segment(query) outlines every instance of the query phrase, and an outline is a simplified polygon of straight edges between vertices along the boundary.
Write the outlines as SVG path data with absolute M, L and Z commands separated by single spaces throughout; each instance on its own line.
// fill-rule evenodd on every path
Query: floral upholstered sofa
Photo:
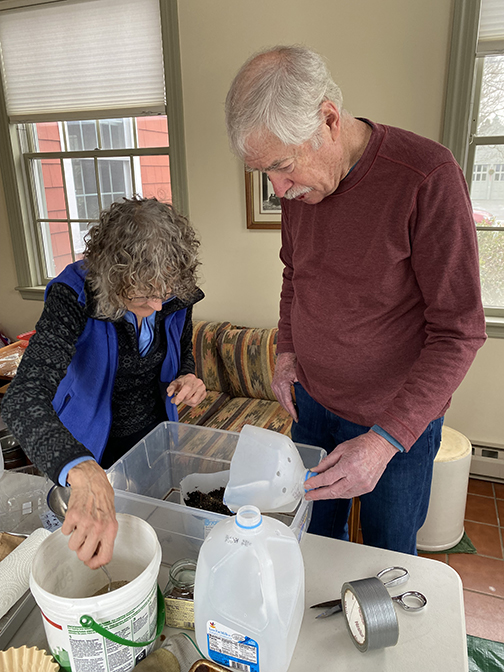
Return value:
M 178 408 L 180 422 L 237 432 L 247 423 L 290 435 L 292 419 L 277 401 L 271 387 L 276 358 L 277 329 L 236 327 L 227 322 L 213 322 L 195 321 L 193 327 L 193 350 L 196 367 L 196 375 L 203 380 L 207 388 L 207 398 L 194 409 L 182 404 Z
M 276 358 L 277 329 L 237 327 L 228 322 L 216 322 L 194 321 L 193 326 L 193 350 L 196 367 L 196 375 L 204 381 L 207 388 L 207 395 L 204 401 L 194 409 L 182 404 L 178 408 L 180 422 L 237 432 L 247 423 L 290 435 L 292 419 L 276 400 L 271 387 Z M 355 497 L 349 519 L 350 542 L 360 542 L 359 531 L 359 500 Z

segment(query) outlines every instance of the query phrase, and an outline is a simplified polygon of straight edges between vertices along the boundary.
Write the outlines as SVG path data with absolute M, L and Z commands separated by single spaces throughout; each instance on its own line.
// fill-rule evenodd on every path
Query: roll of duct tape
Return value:
M 376 577 L 371 577 L 343 584 L 341 594 L 344 614 L 348 630 L 355 645 L 361 652 L 393 646 L 397 644 L 399 633 L 398 622 L 393 602 L 386 588 L 380 579 Z

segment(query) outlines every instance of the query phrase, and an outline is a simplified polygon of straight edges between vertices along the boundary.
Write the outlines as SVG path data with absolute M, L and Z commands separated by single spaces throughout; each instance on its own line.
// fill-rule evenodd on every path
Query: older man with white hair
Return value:
M 486 337 L 480 289 L 477 243 L 470 199 L 461 169 L 446 147 L 407 131 L 355 117 L 343 109 L 341 92 L 319 54 L 301 46 L 279 46 L 252 56 L 237 73 L 226 99 L 226 118 L 231 147 L 250 169 L 266 172 L 282 205 L 282 246 L 280 255 L 284 265 L 274 390 L 281 404 L 293 416 L 292 440 L 324 447 L 329 453 L 308 482 L 307 499 L 316 500 L 310 532 L 348 540 L 348 516 L 352 497 L 360 496 L 363 540 L 365 544 L 416 554 L 416 535 L 427 513 L 434 459 L 439 448 L 444 412 Z

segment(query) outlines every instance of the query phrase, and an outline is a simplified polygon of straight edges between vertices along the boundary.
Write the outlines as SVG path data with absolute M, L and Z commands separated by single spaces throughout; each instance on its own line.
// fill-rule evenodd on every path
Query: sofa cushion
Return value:
M 256 328 L 237 328 L 221 331 L 217 339 L 217 346 L 225 367 L 230 386 L 230 394 L 234 397 L 246 397 L 276 401 L 271 385 L 276 358 L 277 328 L 266 329 Z
M 205 426 L 217 429 L 239 432 L 245 424 L 254 425 L 289 435 L 292 422 L 291 416 L 283 409 L 279 403 L 267 400 L 236 397 L 231 399 L 205 423 Z
M 215 390 L 221 392 L 229 392 L 229 386 L 224 366 L 219 356 L 217 348 L 217 339 L 220 333 L 232 326 L 230 322 L 215 322 L 193 321 L 193 352 L 195 363 L 195 370 L 196 376 L 202 379 L 206 386 L 207 390 Z
M 196 425 L 205 425 L 210 418 L 230 399 L 229 394 L 213 390 L 209 390 L 204 400 L 194 408 L 183 403 L 178 405 L 179 422 Z

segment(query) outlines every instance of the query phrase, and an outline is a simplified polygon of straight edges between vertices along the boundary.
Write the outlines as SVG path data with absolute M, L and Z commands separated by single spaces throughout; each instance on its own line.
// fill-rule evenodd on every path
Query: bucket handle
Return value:
M 82 627 L 88 628 L 100 635 L 118 644 L 133 647 L 143 647 L 151 644 L 160 636 L 165 624 L 165 605 L 164 598 L 158 585 L 157 588 L 157 630 L 154 639 L 146 642 L 136 642 L 124 639 L 109 631 L 99 624 L 89 615 L 82 615 L 79 620 Z

